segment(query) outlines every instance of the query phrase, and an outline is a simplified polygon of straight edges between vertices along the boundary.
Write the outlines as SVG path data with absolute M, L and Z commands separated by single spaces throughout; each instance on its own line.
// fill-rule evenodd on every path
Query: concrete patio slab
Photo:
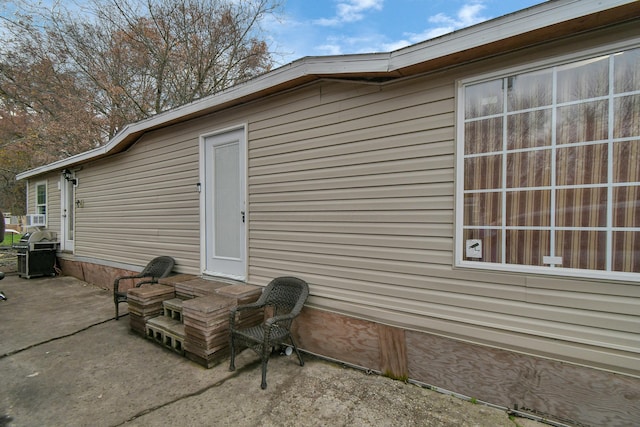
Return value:
M 307 355 L 304 368 L 299 366 L 295 357 L 275 356 L 269 362 L 267 390 L 260 390 L 260 367 L 256 355 L 246 350 L 237 359 L 235 372 L 228 372 L 228 359 L 211 369 L 207 369 L 130 331 L 128 318 L 114 319 L 113 303 L 109 292 L 70 277 L 22 279 L 10 275 L 0 282 L 0 287 L 8 296 L 8 301 L 0 302 L 0 427 L 37 426 L 320 426 L 541 426 L 541 423 L 519 418 L 511 420 L 506 412 L 434 392 L 424 388 L 342 366 Z

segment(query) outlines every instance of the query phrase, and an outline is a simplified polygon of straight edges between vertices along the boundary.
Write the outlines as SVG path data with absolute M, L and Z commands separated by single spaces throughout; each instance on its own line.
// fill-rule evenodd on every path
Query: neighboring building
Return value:
M 300 343 L 305 350 L 397 377 L 404 377 L 506 407 L 529 411 L 558 420 L 593 425 L 634 425 L 640 418 L 640 1 L 559 0 L 549 2 L 390 53 L 303 58 L 229 90 L 127 127 L 105 146 L 18 175 L 28 181 L 28 214 L 46 214 L 46 227 L 58 233 L 63 251 L 58 255 L 65 272 L 107 287 L 120 270 L 140 270 L 153 255 L 171 255 L 177 260 L 177 272 L 234 279 L 261 286 L 279 275 L 294 275 L 309 281 L 312 293 L 297 325 Z
M 22 224 L 24 223 L 24 217 L 17 216 L 13 215 L 9 212 L 4 212 L 2 214 L 5 226 L 5 230 L 14 230 L 10 232 L 21 233 L 23 228 Z

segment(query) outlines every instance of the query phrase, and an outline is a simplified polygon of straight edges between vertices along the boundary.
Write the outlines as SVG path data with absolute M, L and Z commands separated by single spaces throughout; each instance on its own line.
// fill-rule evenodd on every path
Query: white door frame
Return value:
M 75 192 L 76 188 L 75 173 L 71 180 L 67 180 L 63 174 L 60 178 L 60 199 L 61 207 L 60 211 L 61 215 L 60 232 L 60 249 L 64 251 L 72 252 L 74 251 L 75 229 Z
M 247 126 L 243 125 L 227 128 L 201 135 L 200 140 L 200 181 L 198 185 L 200 193 L 200 234 L 201 270 L 203 274 L 234 279 L 244 281 L 247 276 L 247 233 L 248 215 L 246 211 L 247 177 Z M 239 144 L 239 174 L 240 208 L 236 214 L 238 219 L 245 219 L 238 222 L 239 230 L 239 249 L 240 253 L 238 257 L 216 256 L 213 245 L 215 241 L 214 212 L 215 195 L 213 189 L 214 185 L 213 154 L 211 147 L 237 143 Z

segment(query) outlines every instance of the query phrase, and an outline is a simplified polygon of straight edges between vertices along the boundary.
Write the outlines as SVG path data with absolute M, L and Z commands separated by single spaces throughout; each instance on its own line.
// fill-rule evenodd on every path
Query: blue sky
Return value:
M 279 22 L 270 22 L 266 27 L 272 38 L 272 49 L 280 53 L 276 58 L 280 66 L 304 56 L 383 52 L 391 51 L 487 20 L 508 14 L 544 2 L 540 0 L 283 0 L 284 15 Z
M 305 56 L 314 56 L 382 52 L 388 52 L 491 19 L 545 2 L 541 0 L 280 0 L 283 6 L 278 20 L 268 19 L 263 25 L 270 38 L 270 48 L 277 53 L 274 57 L 278 65 L 283 65 Z M 16 8 L 12 1 L 0 0 L 0 15 L 9 13 Z M 46 5 L 56 2 L 69 6 L 82 0 L 40 0 Z

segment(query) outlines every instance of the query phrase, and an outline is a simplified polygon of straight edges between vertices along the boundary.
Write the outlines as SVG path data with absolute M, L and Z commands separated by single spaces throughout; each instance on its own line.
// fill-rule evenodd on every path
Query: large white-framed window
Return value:
M 456 229 L 456 265 L 489 269 L 637 280 L 640 275 L 640 45 L 553 64 L 469 79 L 459 82 L 458 103 Z

